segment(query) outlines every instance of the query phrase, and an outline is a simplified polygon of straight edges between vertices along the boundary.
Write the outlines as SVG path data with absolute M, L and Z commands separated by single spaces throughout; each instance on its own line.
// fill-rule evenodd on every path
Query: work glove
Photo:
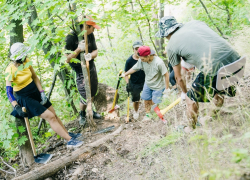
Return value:
M 129 84 L 129 82 L 126 86 L 126 90 L 128 93 L 132 91 L 131 90 Z
M 17 104 L 18 105 L 15 105 L 14 109 L 17 111 L 18 115 L 24 118 L 24 117 L 28 117 L 28 114 L 27 113 L 22 111 L 22 107 L 21 106 Z
M 93 58 L 92 57 L 91 53 L 87 53 L 89 54 L 84 54 L 85 60 L 85 61 L 89 61 Z
M 85 51 L 85 41 L 83 40 L 79 42 L 78 47 L 81 51 L 81 52 Z
M 119 77 L 121 78 L 125 78 L 125 73 L 122 73 Z
M 185 100 L 187 93 L 182 92 L 181 95 L 181 99 L 184 100 Z
M 47 102 L 47 98 L 43 90 L 41 93 L 41 97 L 42 101 L 41 100 L 40 104 L 43 105 Z
M 169 88 L 167 90 L 166 88 L 163 92 L 163 94 L 167 94 L 166 95 L 170 93 L 171 91 Z

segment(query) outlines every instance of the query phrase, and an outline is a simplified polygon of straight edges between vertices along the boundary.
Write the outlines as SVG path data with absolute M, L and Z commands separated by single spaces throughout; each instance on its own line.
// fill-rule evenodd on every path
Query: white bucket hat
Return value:
M 10 51 L 11 54 L 10 59 L 15 61 L 16 60 L 22 59 L 27 56 L 28 53 L 31 48 L 24 45 L 23 43 L 18 42 L 16 43 L 15 43 L 11 46 Z

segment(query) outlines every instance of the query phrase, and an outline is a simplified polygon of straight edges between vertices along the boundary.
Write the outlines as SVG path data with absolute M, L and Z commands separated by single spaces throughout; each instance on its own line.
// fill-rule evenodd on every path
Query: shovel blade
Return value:
M 36 155 L 38 156 L 34 156 L 35 162 L 38 163 L 45 164 L 51 159 L 53 155 L 49 154 L 45 154 L 43 153 L 41 154 Z
M 117 104 L 114 108 L 107 112 L 110 113 L 111 113 L 115 110 L 121 107 L 118 105 Z

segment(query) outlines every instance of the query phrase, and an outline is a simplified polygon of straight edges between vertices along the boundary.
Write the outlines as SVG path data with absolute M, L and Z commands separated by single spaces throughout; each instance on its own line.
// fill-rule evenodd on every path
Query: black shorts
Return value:
M 192 100 L 196 102 L 210 102 L 211 99 L 217 94 L 226 95 L 232 97 L 234 97 L 236 94 L 236 88 L 235 86 L 231 86 L 226 89 L 227 90 L 220 91 L 216 89 L 217 75 L 212 77 L 213 76 L 205 76 L 201 71 L 197 76 L 195 80 L 192 84 L 192 88 L 187 92 L 187 96 Z
M 132 102 L 135 102 L 140 101 L 140 93 L 142 92 L 144 83 L 139 84 L 135 84 L 131 83 L 131 80 L 129 83 L 130 90 L 132 97 Z
M 81 95 L 81 103 L 86 104 L 86 95 L 85 84 L 84 77 L 82 73 L 77 73 L 76 76 L 76 82 L 79 94 Z M 98 88 L 98 79 L 95 65 L 93 62 L 93 65 L 91 69 L 90 70 L 90 75 L 91 91 L 91 97 L 94 97 L 96 95 Z
M 170 82 L 172 86 L 176 85 L 176 83 L 174 71 L 172 71 L 169 76 L 169 82 Z
M 41 115 L 44 112 L 52 105 L 50 101 L 49 100 L 43 105 L 40 104 L 41 100 L 41 95 L 37 87 L 33 80 L 29 85 L 19 91 L 15 92 L 15 94 L 14 94 L 18 104 L 22 107 L 25 107 L 28 114 L 28 118 L 31 119 L 32 117 Z M 15 110 L 13 110 L 11 114 L 12 115 L 15 117 L 20 118 L 21 118 Z

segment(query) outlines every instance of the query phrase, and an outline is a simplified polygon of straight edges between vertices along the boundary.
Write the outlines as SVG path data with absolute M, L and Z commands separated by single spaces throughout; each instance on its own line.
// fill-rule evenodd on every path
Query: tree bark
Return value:
M 60 79 L 64 85 L 64 89 L 68 103 L 70 104 L 73 110 L 74 114 L 77 114 L 77 110 L 72 99 L 70 99 L 70 89 L 66 86 L 68 79 L 66 78 L 69 74 L 67 70 L 67 69 L 63 68 L 65 69 L 60 69 L 60 72 L 58 72 L 58 75 Z M 31 10 L 31 14 L 28 20 L 28 23 L 33 32 L 34 33 L 36 33 L 38 31 L 39 27 L 38 25 L 32 25 L 33 22 L 37 19 L 38 19 L 37 12 L 35 6 L 31 4 L 29 7 L 29 10 Z M 53 45 L 49 40 L 48 42 L 44 44 L 42 49 L 43 49 L 44 54 L 47 54 L 51 49 Z M 51 62 L 52 59 L 56 57 L 54 56 L 56 55 L 50 54 L 48 58 L 48 60 L 51 66 L 54 68 L 55 64 L 55 62 Z
M 76 161 L 77 160 L 85 153 L 91 152 L 93 148 L 97 147 L 104 143 L 108 140 L 120 134 L 120 133 L 123 129 L 123 125 L 121 125 L 117 130 L 110 134 L 94 142 L 80 148 L 66 155 L 55 161 L 49 163 L 40 167 L 37 167 L 36 169 L 29 172 L 13 179 L 14 180 L 35 180 L 44 179 L 51 176 L 60 170 L 72 164 L 72 162 Z
M 164 38 L 155 38 L 155 42 L 157 50 L 159 54 L 157 55 L 159 56 L 163 59 L 166 64 L 168 62 L 166 62 L 167 60 L 166 55 L 163 53 L 165 49 L 164 48 Z M 158 15 L 156 13 L 154 16 L 155 19 L 154 24 L 155 29 L 158 31 L 158 30 L 157 26 L 159 21 L 164 15 L 164 5 L 162 1 L 163 0 L 159 0 L 158 2 L 159 6 L 159 10 Z
M 34 158 L 33 153 L 31 147 L 30 141 L 28 140 L 26 140 L 26 141 L 22 146 L 18 145 L 19 147 L 19 155 L 21 158 L 22 163 L 24 167 L 30 167 L 34 162 Z M 12 23 L 16 24 L 15 25 L 10 32 L 14 34 L 15 35 L 10 35 L 10 46 L 15 43 L 18 42 L 24 42 L 23 31 L 23 27 L 21 24 L 22 20 L 16 20 L 12 19 L 11 22 Z M 26 128 L 25 129 L 25 130 L 22 134 L 18 129 L 18 127 L 21 126 L 26 127 L 24 119 L 15 118 L 15 123 L 17 128 L 18 138 L 19 139 L 21 138 L 19 137 L 26 136 L 29 140 L 28 134 Z
M 19 155 L 21 158 L 22 164 L 24 168 L 27 167 L 31 167 L 34 162 L 34 157 L 31 146 L 28 134 L 27 129 L 25 128 L 25 131 L 23 133 L 19 132 L 18 127 L 22 126 L 25 127 L 27 126 L 26 125 L 24 119 L 15 118 L 16 128 L 17 126 L 17 132 L 19 136 L 18 139 L 23 136 L 26 136 L 28 140 L 25 141 L 25 144 L 21 145 L 22 146 L 18 145 L 19 147 Z

